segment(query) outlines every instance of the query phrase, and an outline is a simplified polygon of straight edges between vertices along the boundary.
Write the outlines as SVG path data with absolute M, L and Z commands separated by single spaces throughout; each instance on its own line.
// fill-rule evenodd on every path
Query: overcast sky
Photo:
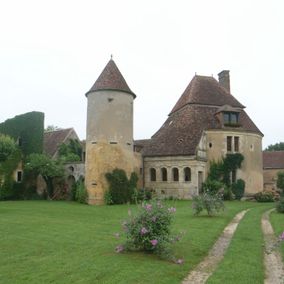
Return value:
M 137 95 L 134 106 L 134 139 L 149 138 L 158 130 L 192 78 L 194 74 L 215 76 L 223 69 L 230 69 L 231 81 L 231 93 L 246 107 L 246 111 L 264 134 L 263 147 L 284 140 L 283 120 L 284 106 L 284 1 L 231 0 L 187 0 L 183 1 L 151 0 L 106 0 L 102 1 L 42 0 L 0 0 L 0 85 L 1 89 L 0 114 L 1 122 L 16 115 L 35 110 L 45 112 L 45 125 L 55 125 L 63 128 L 74 127 L 81 139 L 85 138 L 87 100 L 85 94 L 91 87 L 113 54 L 113 58 L 133 92 Z

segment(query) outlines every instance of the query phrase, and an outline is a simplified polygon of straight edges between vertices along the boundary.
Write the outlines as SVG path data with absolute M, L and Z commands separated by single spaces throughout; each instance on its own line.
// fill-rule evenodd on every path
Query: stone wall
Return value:
M 239 152 L 244 156 L 244 160 L 241 168 L 237 172 L 237 179 L 240 178 L 244 180 L 246 184 L 245 194 L 249 195 L 254 194 L 258 192 L 263 190 L 263 172 L 262 149 L 262 136 L 253 133 L 240 131 L 236 129 L 237 130 L 214 130 L 206 131 L 206 139 L 205 141 L 207 149 L 207 156 L 208 160 L 207 169 L 209 169 L 211 160 L 219 161 L 219 160 L 228 153 L 232 153 L 236 152 L 234 149 L 234 142 L 232 142 L 232 151 L 228 152 L 227 149 L 227 136 L 235 137 L 239 137 Z M 234 137 L 232 140 L 234 141 Z
M 264 186 L 264 190 L 277 190 L 277 176 L 278 172 L 284 172 L 284 169 L 265 169 L 263 170 Z
M 194 195 L 198 194 L 202 183 L 206 175 L 206 161 L 197 161 L 194 156 L 176 156 L 170 157 L 148 157 L 144 158 L 144 184 L 146 188 L 152 189 L 161 197 L 173 197 L 181 199 L 190 199 Z M 185 175 L 184 168 L 190 168 L 191 175 L 190 180 L 185 181 Z M 156 169 L 156 181 L 151 181 L 151 169 Z M 162 168 L 165 168 L 167 171 L 167 181 L 163 181 L 162 174 Z M 178 180 L 174 180 L 174 176 L 173 169 L 178 169 Z

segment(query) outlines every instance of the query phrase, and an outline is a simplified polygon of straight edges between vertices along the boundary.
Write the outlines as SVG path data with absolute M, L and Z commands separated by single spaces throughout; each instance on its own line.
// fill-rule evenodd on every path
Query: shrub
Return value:
M 176 261 L 169 246 L 173 242 L 179 240 L 179 236 L 175 237 L 171 236 L 170 228 L 173 217 L 173 213 L 177 210 L 174 208 L 167 208 L 159 201 L 155 201 L 150 203 L 144 203 L 139 209 L 138 214 L 132 217 L 130 213 L 130 219 L 123 223 L 123 228 L 126 234 L 126 243 L 117 247 L 115 251 L 119 252 L 123 250 L 136 251 L 141 251 L 156 254 L 163 258 Z
M 138 178 L 137 174 L 133 172 L 131 175 L 129 181 L 126 174 L 124 170 L 120 169 L 115 169 L 110 173 L 106 173 L 106 175 L 105 176 L 109 183 L 109 194 L 114 205 L 115 204 L 121 204 L 125 203 L 130 202 L 133 200 L 133 195 L 136 188 L 136 183 L 137 185 Z
M 143 188 L 138 190 L 136 189 L 135 189 L 133 194 L 132 199 L 136 204 L 141 202 L 144 201 L 148 201 L 152 199 L 152 191 L 148 189 Z
M 83 203 L 86 204 L 88 200 L 88 195 L 87 191 L 83 182 L 79 181 L 77 184 L 76 191 L 75 200 L 79 202 L 79 203 Z
M 282 197 L 276 204 L 276 208 L 277 212 L 282 213 L 284 213 L 284 198 Z
M 206 210 L 209 216 L 213 216 L 214 214 L 219 212 L 225 208 L 224 205 L 223 199 L 221 194 L 211 194 L 205 191 L 202 195 L 196 196 L 193 197 L 193 201 L 192 208 L 193 206 L 194 215 L 198 215 L 204 210 Z
M 263 192 L 259 192 L 254 195 L 255 198 L 257 202 L 272 202 L 274 201 L 274 197 L 272 192 L 270 191 L 261 191 Z
M 222 191 L 223 197 L 224 200 L 228 200 L 230 201 L 234 199 L 234 195 L 232 191 L 231 187 L 227 186 L 224 186 L 223 193 Z
M 283 197 L 284 193 L 284 172 L 278 172 L 277 175 L 277 186 L 280 190 L 281 188 L 281 194 Z
M 245 181 L 241 179 L 239 179 L 234 183 L 232 185 L 232 191 L 235 196 L 235 199 L 239 200 L 244 196 L 245 188 Z
M 113 202 L 111 193 L 108 191 L 107 190 L 104 194 L 104 202 L 106 205 L 110 205 L 115 204 Z
M 220 189 L 224 187 L 224 185 L 221 181 L 209 179 L 207 179 L 202 185 L 202 192 L 206 192 L 206 191 L 215 194 L 213 193 L 217 193 Z

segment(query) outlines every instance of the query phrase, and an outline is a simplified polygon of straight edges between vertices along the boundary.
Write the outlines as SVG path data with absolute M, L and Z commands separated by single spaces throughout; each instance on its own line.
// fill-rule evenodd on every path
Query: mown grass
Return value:
M 263 252 L 263 246 L 264 242 L 261 227 L 261 218 L 263 213 L 274 205 L 270 203 L 263 204 L 258 204 L 258 206 L 250 209 L 240 223 L 235 233 L 223 260 L 221 262 L 213 274 L 206 283 L 210 284 L 219 283 L 232 283 L 236 284 L 253 283 L 263 283 L 264 279 Z
M 275 211 L 273 211 L 270 215 L 270 220 L 276 236 L 278 237 L 278 236 L 284 232 L 284 215 L 283 213 L 279 213 Z M 282 242 L 279 249 L 282 255 L 282 258 L 284 262 L 284 242 Z
M 136 205 L 104 206 L 88 206 L 70 202 L 26 201 L 16 201 L 14 202 L 0 202 L 0 283 L 143 283 L 179 283 L 193 267 L 201 261 L 227 224 L 237 212 L 249 207 L 257 207 L 251 211 L 249 220 L 252 219 L 246 227 L 248 232 L 240 239 L 245 242 L 253 243 L 259 238 L 258 233 L 254 236 L 254 229 L 258 227 L 258 212 L 262 212 L 263 207 L 256 203 L 240 202 L 230 202 L 225 204 L 227 208 L 224 214 L 214 217 L 202 215 L 198 217 L 193 216 L 190 201 L 170 202 L 169 206 L 176 206 L 177 210 L 172 232 L 186 231 L 184 238 L 174 246 L 177 257 L 183 257 L 185 261 L 184 265 L 178 265 L 161 260 L 154 256 L 141 253 L 129 253 L 115 254 L 114 247 L 121 242 L 114 238 L 114 233 L 121 231 L 121 222 L 127 218 L 127 209 L 136 210 Z M 237 253 L 243 255 L 243 250 L 239 247 Z M 235 264 L 231 264 L 229 269 L 235 269 Z

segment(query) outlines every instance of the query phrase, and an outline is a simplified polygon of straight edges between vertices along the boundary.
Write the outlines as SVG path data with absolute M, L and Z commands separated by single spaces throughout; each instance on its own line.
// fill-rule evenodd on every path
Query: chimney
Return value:
M 219 79 L 219 84 L 223 87 L 230 93 L 230 77 L 229 72 L 231 71 L 227 70 L 225 70 L 221 71 L 218 75 Z

